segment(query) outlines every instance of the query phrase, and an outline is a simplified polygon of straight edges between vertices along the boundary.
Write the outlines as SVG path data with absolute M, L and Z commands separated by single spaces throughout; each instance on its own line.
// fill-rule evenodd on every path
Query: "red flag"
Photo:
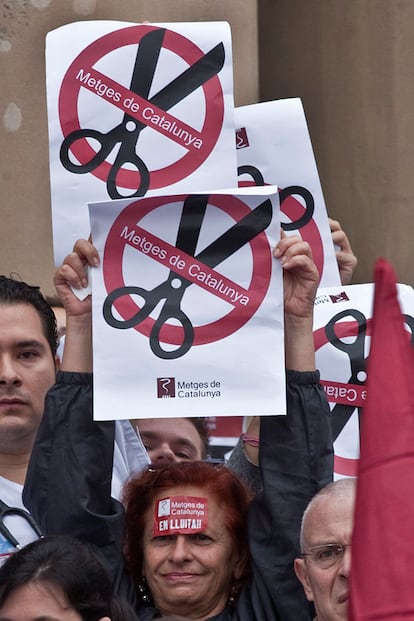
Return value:
M 378 259 L 375 270 L 375 287 L 372 335 L 368 365 L 367 400 L 363 415 L 361 434 L 361 453 L 359 467 L 354 529 L 352 543 L 352 566 L 350 578 L 350 621 L 406 621 L 414 618 L 414 370 L 414 351 L 405 328 L 398 300 L 394 269 L 383 259 Z

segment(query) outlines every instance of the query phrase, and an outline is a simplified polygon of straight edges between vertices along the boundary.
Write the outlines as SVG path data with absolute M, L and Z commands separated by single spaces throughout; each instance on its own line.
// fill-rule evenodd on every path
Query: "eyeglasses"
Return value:
M 309 556 L 318 567 L 322 569 L 327 569 L 342 562 L 345 552 L 345 550 L 352 546 L 349 544 L 345 545 L 332 543 L 330 544 L 324 544 L 311 547 L 308 552 L 301 554 L 301 557 Z

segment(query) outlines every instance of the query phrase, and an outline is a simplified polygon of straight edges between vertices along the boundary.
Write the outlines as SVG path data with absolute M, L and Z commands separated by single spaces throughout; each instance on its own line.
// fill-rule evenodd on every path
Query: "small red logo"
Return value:
M 244 148 L 249 146 L 249 140 L 248 142 L 247 132 L 245 127 L 236 130 L 236 148 L 239 149 Z
M 157 398 L 175 398 L 175 378 L 171 377 L 167 378 L 157 378 Z
M 335 295 L 329 295 L 330 298 L 333 303 L 337 303 L 345 301 L 349 301 L 349 297 L 347 295 L 345 291 Z

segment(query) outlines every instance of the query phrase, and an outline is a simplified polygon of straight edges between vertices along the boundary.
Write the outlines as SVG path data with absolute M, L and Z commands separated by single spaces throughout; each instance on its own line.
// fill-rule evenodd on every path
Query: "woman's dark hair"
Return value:
M 137 621 L 135 614 L 128 605 L 118 601 L 113 598 L 110 578 L 101 564 L 93 555 L 86 546 L 71 537 L 61 536 L 49 536 L 42 539 L 37 540 L 10 556 L 0 569 L 0 606 L 3 606 L 8 598 L 16 588 L 32 583 L 50 583 L 60 588 L 71 606 L 75 609 L 84 621 L 98 621 L 101 617 L 108 616 L 113 621 Z
M 56 355 L 58 340 L 56 317 L 51 307 L 40 292 L 40 288 L 36 286 L 31 286 L 24 282 L 19 280 L 0 275 L 0 305 L 23 304 L 32 306 L 37 312 L 41 321 L 44 335 L 47 340 L 51 350 L 53 358 Z
M 126 526 L 125 555 L 129 570 L 136 583 L 140 582 L 142 576 L 143 554 L 143 535 L 147 518 L 152 519 L 148 512 L 158 494 L 176 486 L 196 486 L 212 496 L 225 510 L 225 526 L 232 540 L 234 548 L 241 555 L 242 581 L 247 577 L 249 570 L 247 531 L 247 511 L 250 500 L 250 495 L 248 490 L 235 474 L 225 466 L 218 467 L 208 462 L 189 462 L 170 463 L 160 466 L 150 466 L 146 471 L 129 479 L 124 489 L 123 499 L 126 510 Z

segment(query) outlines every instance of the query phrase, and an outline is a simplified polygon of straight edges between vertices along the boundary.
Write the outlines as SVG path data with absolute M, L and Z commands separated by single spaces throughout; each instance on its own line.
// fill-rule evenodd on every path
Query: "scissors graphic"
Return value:
M 63 140 L 60 151 L 60 159 L 64 167 L 71 172 L 81 174 L 90 172 L 102 164 L 119 142 L 119 149 L 107 178 L 107 193 L 113 199 L 128 197 L 125 193 L 120 193 L 116 178 L 125 164 L 131 165 L 139 174 L 139 183 L 136 189 L 129 197 L 136 197 L 145 195 L 150 185 L 150 173 L 144 161 L 137 153 L 136 148 L 141 131 L 146 128 L 146 124 L 125 113 L 122 122 L 107 133 L 92 129 L 79 129 L 72 132 Z M 223 66 L 225 57 L 223 43 L 218 44 L 173 80 L 150 99 L 148 98 L 166 30 L 161 28 L 150 31 L 142 37 L 139 43 L 130 85 L 131 91 L 164 111 L 168 110 L 202 85 L 219 72 Z M 70 157 L 70 151 L 76 141 L 90 139 L 100 144 L 100 148 L 88 162 L 81 164 L 75 163 Z
M 194 283 L 171 270 L 166 280 L 150 291 L 136 286 L 121 287 L 111 292 L 105 300 L 103 307 L 103 315 L 106 322 L 114 328 L 125 329 L 134 327 L 149 316 L 160 301 L 165 300 L 158 317 L 150 333 L 150 347 L 154 354 L 163 359 L 174 359 L 185 355 L 192 346 L 194 339 L 194 329 L 190 319 L 182 310 L 180 306 L 185 290 Z M 194 258 L 212 269 L 249 242 L 270 224 L 272 216 L 272 202 L 267 199 L 231 227 Z M 203 220 L 208 202 L 208 196 L 192 195 L 185 200 L 183 207 L 177 236 L 176 247 L 194 257 Z M 113 315 L 112 307 L 115 302 L 125 295 L 137 295 L 144 299 L 144 304 L 131 319 L 119 320 Z M 183 341 L 176 349 L 166 350 L 161 347 L 161 331 L 170 318 L 183 326 Z
M 414 317 L 411 316 L 407 314 L 403 315 L 405 323 L 408 327 L 411 333 L 410 336 L 410 340 L 412 345 L 414 345 Z
M 344 352 L 350 357 L 351 376 L 348 383 L 355 385 L 365 385 L 366 379 L 366 370 L 365 341 L 367 326 L 367 320 L 363 313 L 355 309 L 343 310 L 332 318 L 325 327 L 326 338 L 336 348 Z M 333 439 L 336 440 L 355 410 L 354 405 L 336 404 L 331 411 L 332 417 L 332 425 Z M 358 323 L 358 332 L 353 342 L 347 343 L 337 336 L 336 326 L 340 321 L 347 317 L 351 317 Z M 359 422 L 361 422 L 361 408 L 358 407 Z
M 290 196 L 298 195 L 304 199 L 305 205 L 305 211 L 301 217 L 289 223 L 281 223 L 281 227 L 285 231 L 297 230 L 305 226 L 313 217 L 315 205 L 313 196 L 310 191 L 302 186 L 295 185 L 293 186 L 289 186 L 283 189 L 279 190 L 279 198 L 281 206 L 283 201 Z M 250 174 L 256 186 L 264 186 L 265 184 L 263 175 L 257 167 L 250 165 L 246 165 L 238 167 L 238 176 L 245 174 Z
M 0 500 L 0 534 L 16 548 L 19 549 L 23 547 L 6 526 L 4 522 L 5 518 L 9 516 L 15 516 L 20 517 L 25 520 L 39 538 L 43 536 L 42 532 L 29 512 L 21 508 L 8 506 L 7 504 Z

